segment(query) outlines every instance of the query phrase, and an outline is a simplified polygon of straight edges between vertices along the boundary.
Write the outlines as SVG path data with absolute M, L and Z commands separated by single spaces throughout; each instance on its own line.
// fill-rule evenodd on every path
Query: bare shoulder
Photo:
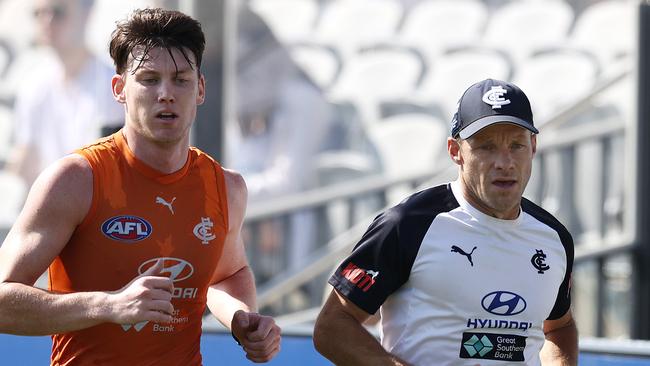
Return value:
M 39 176 L 34 184 L 34 188 L 47 190 L 54 189 L 62 189 L 74 192 L 77 188 L 92 188 L 93 177 L 92 168 L 89 162 L 82 156 L 75 154 L 70 154 L 58 160 L 43 171 Z
M 87 160 L 81 156 L 76 154 L 71 154 L 58 160 L 43 171 L 36 180 L 29 193 L 25 206 L 25 211 L 37 210 L 41 207 L 46 206 L 62 211 L 68 212 L 75 216 L 82 218 L 84 217 L 92 202 L 93 184 L 93 177 L 92 168 Z
M 56 256 L 64 248 L 75 229 L 83 220 L 91 207 L 93 191 L 93 179 L 91 165 L 82 156 L 70 155 L 57 161 L 42 172 L 32 187 L 22 210 L 0 248 L 0 281 L 9 281 L 33 284 Z
M 238 194 L 247 194 L 247 189 L 246 184 L 244 179 L 240 173 L 234 170 L 223 168 L 225 179 L 226 184 L 228 189 L 234 193 L 238 191 Z
M 59 159 L 45 170 L 44 169 L 43 175 L 47 176 L 47 173 L 53 173 L 63 179 L 85 179 L 92 178 L 92 168 L 89 162 L 82 156 L 78 154 L 70 154 Z
M 245 208 L 248 193 L 246 183 L 244 179 L 241 174 L 233 170 L 223 168 L 228 197 L 229 205 L 243 205 Z
M 223 168 L 227 194 L 229 223 L 230 230 L 239 230 L 243 223 L 246 210 L 248 193 L 245 181 L 241 174 L 233 170 Z

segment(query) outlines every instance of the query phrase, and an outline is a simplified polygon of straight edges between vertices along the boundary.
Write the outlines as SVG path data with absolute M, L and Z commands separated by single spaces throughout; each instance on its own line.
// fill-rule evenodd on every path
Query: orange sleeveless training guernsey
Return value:
M 200 350 L 201 319 L 205 309 L 207 289 L 214 270 L 220 258 L 228 225 L 227 201 L 223 169 L 211 158 L 196 148 L 190 148 L 186 164 L 177 172 L 168 175 L 158 172 L 137 159 L 129 149 L 121 131 L 76 152 L 90 163 L 93 173 L 93 198 L 92 205 L 84 221 L 78 226 L 64 249 L 49 268 L 50 290 L 58 292 L 105 291 L 119 290 L 160 259 L 164 260 L 163 275 L 169 276 L 174 282 L 173 303 L 175 311 L 172 324 L 145 322 L 132 325 L 103 324 L 82 330 L 53 336 L 52 365 L 123 365 L 127 366 L 202 365 Z

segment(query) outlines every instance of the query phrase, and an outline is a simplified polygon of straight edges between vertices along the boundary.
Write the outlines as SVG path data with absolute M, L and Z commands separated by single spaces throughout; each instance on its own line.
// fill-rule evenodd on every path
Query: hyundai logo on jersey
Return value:
M 138 271 L 140 275 L 145 272 L 159 261 L 163 261 L 163 268 L 159 273 L 163 275 L 168 274 L 168 277 L 173 281 L 174 285 L 172 292 L 172 298 L 177 299 L 184 299 L 188 300 L 195 299 L 198 293 L 198 288 L 194 287 L 181 287 L 183 286 L 177 283 L 189 279 L 194 273 L 194 266 L 189 262 L 183 259 L 170 257 L 159 257 L 150 259 L 144 262 L 139 266 Z
M 189 262 L 182 259 L 170 257 L 161 257 L 148 260 L 141 264 L 138 269 L 138 273 L 141 275 L 156 264 L 158 261 L 163 260 L 163 268 L 159 273 L 169 273 L 169 278 L 174 282 L 182 281 L 191 277 L 194 272 L 194 266 Z
M 103 223 L 101 229 L 106 236 L 116 241 L 131 242 L 135 242 L 140 241 L 150 236 L 152 232 L 152 228 L 151 224 L 142 218 L 135 216 L 124 215 L 110 218 Z
M 488 312 L 492 314 L 504 316 L 510 316 L 519 314 L 525 310 L 527 306 L 526 302 L 524 298 L 512 292 L 506 291 L 494 291 L 484 296 L 482 300 L 482 307 Z

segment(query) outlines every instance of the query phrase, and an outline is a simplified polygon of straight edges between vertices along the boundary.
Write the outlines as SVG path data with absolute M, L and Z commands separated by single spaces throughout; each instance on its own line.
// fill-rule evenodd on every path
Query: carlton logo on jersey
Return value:
M 484 296 L 481 303 L 484 310 L 494 315 L 509 316 L 520 314 L 527 308 L 527 304 L 524 298 L 512 292 L 506 291 L 494 291 Z
M 202 241 L 202 244 L 209 244 L 210 241 L 216 239 L 216 237 L 212 231 L 213 223 L 209 217 L 201 217 L 201 222 L 195 225 L 193 232 L 196 237 Z
M 152 232 L 152 225 L 144 219 L 136 216 L 127 215 L 123 215 L 110 218 L 103 223 L 101 227 L 103 234 L 112 239 L 117 241 L 128 242 L 138 242 L 150 236 Z

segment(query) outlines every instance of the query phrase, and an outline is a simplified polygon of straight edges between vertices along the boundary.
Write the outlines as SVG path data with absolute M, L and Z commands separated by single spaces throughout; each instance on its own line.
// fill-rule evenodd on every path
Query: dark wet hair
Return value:
M 172 49 L 178 49 L 190 65 L 194 64 L 187 55 L 187 49 L 194 54 L 196 70 L 200 71 L 202 57 L 205 46 L 205 37 L 199 22 L 187 15 L 177 11 L 153 8 L 135 10 L 126 20 L 117 23 L 117 27 L 112 34 L 110 44 L 110 55 L 113 60 L 118 74 L 123 74 L 127 69 L 130 55 L 134 55 L 134 59 L 140 63 L 133 70 L 137 70 L 148 57 L 149 52 L 152 48 L 163 47 L 172 55 Z M 134 51 L 143 49 L 142 54 L 136 57 Z

